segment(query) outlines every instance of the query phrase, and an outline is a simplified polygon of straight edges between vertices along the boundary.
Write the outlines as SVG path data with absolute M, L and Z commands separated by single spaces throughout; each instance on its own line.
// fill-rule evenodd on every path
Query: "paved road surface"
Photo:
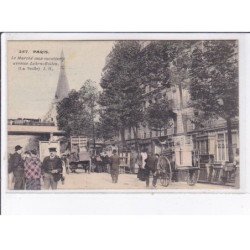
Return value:
M 60 180 L 58 184 L 58 189 L 70 190 L 79 189 L 89 189 L 93 190 L 98 189 L 145 189 L 145 183 L 137 179 L 136 175 L 132 174 L 120 174 L 119 176 L 118 183 L 112 183 L 110 174 L 106 173 L 89 173 L 91 174 L 81 172 L 78 169 L 79 173 L 70 173 L 69 175 L 65 174 L 65 182 L 63 186 Z M 172 183 L 167 187 L 162 187 L 158 180 L 157 189 L 200 189 L 198 190 L 205 189 L 213 189 L 211 190 L 218 189 L 220 190 L 225 189 L 232 189 L 232 187 L 218 185 L 204 184 L 198 183 L 194 186 L 190 186 L 184 182 Z

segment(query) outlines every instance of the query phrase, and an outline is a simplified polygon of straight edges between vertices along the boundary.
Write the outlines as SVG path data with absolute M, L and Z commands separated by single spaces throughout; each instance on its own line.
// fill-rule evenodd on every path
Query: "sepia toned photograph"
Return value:
M 240 180 L 239 104 L 239 40 L 221 39 L 189 39 L 173 40 L 7 40 L 7 145 L 8 163 L 7 190 L 12 192 L 16 191 L 89 190 L 134 190 L 138 191 L 201 190 L 237 190 L 241 187 Z

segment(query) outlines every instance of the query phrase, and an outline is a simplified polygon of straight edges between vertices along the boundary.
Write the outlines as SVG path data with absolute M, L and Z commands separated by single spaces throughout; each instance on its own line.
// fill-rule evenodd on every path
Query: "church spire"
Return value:
M 61 57 L 60 70 L 58 81 L 57 84 L 57 88 L 55 94 L 53 102 L 52 102 L 48 112 L 47 113 L 44 118 L 44 121 L 50 121 L 55 123 L 56 125 L 56 120 L 57 112 L 56 107 L 57 103 L 63 99 L 68 96 L 69 92 L 69 87 L 68 80 L 66 75 L 65 66 L 65 59 L 64 54 L 62 49 L 61 53 Z
M 65 59 L 63 49 L 61 52 L 61 61 L 59 77 L 57 85 L 57 89 L 56 90 L 54 102 L 58 102 L 62 100 L 64 98 L 68 96 L 69 90 L 69 86 L 68 81 L 65 70 Z

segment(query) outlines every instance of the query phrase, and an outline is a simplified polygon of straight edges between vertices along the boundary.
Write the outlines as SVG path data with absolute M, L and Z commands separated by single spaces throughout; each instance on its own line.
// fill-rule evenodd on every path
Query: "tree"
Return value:
M 74 135 L 85 135 L 89 137 L 93 138 L 95 144 L 95 125 L 98 111 L 97 107 L 97 103 L 98 93 L 94 86 L 94 82 L 88 79 L 83 85 L 79 91 L 73 90 L 69 93 L 69 96 L 60 101 L 57 106 L 57 113 L 58 113 L 57 117 L 58 127 L 66 132 L 67 136 Z
M 146 119 L 150 128 L 151 129 L 155 131 L 160 131 L 160 136 L 163 128 L 164 129 L 171 120 L 176 118 L 176 114 L 172 111 L 168 102 L 168 101 L 161 100 L 160 102 L 154 103 L 150 105 L 147 109 L 146 114 Z
M 99 103 L 102 107 L 100 117 L 101 124 L 104 126 L 103 131 L 111 130 L 118 131 L 121 135 L 123 146 L 125 142 L 125 129 L 132 128 L 137 141 L 137 129 L 140 123 L 143 119 L 142 104 L 142 90 L 140 87 L 140 43 L 136 41 L 119 41 L 114 46 L 107 58 L 106 64 L 103 70 L 102 78 L 100 83 L 103 90 L 99 99 Z
M 183 88 L 186 88 L 188 84 L 186 84 L 191 63 L 191 57 L 190 53 L 192 45 L 196 43 L 196 41 L 186 40 L 188 41 L 178 40 L 169 40 L 167 41 L 154 41 L 144 48 L 142 55 L 142 76 L 145 84 L 152 85 L 156 87 L 160 86 L 164 86 L 168 88 L 172 87 L 176 87 L 179 89 L 180 99 L 180 105 L 181 115 L 183 116 L 182 112 L 183 106 Z M 166 122 L 170 118 L 162 115 L 157 118 L 159 124 Z M 167 110 L 162 110 L 163 114 L 170 115 L 171 105 L 165 105 Z M 172 117 L 176 124 L 176 115 L 171 114 Z M 158 106 L 159 112 L 162 107 Z M 155 108 L 155 112 L 157 112 L 157 105 Z M 150 119 L 148 122 L 151 123 Z
M 237 41 L 231 40 L 213 40 L 211 41 L 203 41 L 201 46 L 197 46 L 192 55 L 192 65 L 190 71 L 191 82 L 190 89 L 191 99 L 193 107 L 201 111 L 205 117 L 214 118 L 222 117 L 226 120 L 228 133 L 228 151 L 229 161 L 233 162 L 232 135 L 232 118 L 239 116 L 238 75 L 238 46 Z

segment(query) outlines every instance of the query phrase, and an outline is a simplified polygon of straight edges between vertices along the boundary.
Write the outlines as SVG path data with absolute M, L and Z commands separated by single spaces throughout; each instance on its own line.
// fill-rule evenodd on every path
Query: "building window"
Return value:
M 184 164 L 183 163 L 183 154 L 182 150 L 179 151 L 180 157 L 180 165 Z
M 228 142 L 227 133 L 222 133 L 217 135 L 217 160 L 220 161 L 227 161 L 229 160 L 228 153 Z M 233 154 L 235 155 L 237 147 L 238 147 L 238 134 L 234 132 L 233 134 L 232 132 L 232 144 Z
M 128 140 L 132 139 L 131 138 L 131 126 L 128 131 Z
M 198 143 L 198 149 L 201 155 L 202 153 L 203 155 L 208 153 L 208 140 L 206 139 L 202 139 L 204 140 L 199 140 Z

